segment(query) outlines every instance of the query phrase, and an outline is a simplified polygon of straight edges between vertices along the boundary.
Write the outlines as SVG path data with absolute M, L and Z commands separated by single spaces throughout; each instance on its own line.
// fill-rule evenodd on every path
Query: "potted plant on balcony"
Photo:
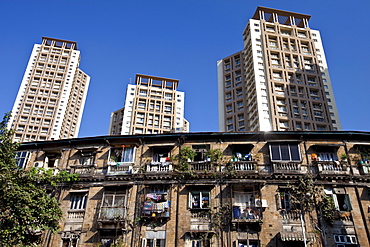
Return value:
M 349 157 L 349 155 L 345 153 L 341 154 L 340 158 L 341 156 L 341 161 L 347 161 L 347 160 Z
M 223 155 L 222 151 L 219 149 L 211 149 L 209 150 L 205 153 L 206 157 L 210 159 L 211 162 L 219 162 Z
M 176 161 L 177 165 L 176 163 L 175 169 L 181 172 L 187 172 L 190 170 L 189 167 L 189 161 L 192 161 L 196 155 L 196 152 L 189 147 L 184 147 L 180 149 L 178 154 L 170 158 L 175 161 Z

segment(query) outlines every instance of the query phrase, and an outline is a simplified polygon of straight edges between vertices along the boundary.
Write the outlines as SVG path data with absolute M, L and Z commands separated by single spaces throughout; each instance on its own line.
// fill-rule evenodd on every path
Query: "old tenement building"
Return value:
M 45 234 L 43 246 L 110 246 L 114 243 L 121 244 L 114 246 L 151 247 L 215 247 L 228 246 L 233 247 L 246 246 L 250 247 L 269 246 L 334 246 L 338 247 L 369 246 L 369 218 L 370 214 L 369 171 L 370 132 L 299 132 L 274 132 L 214 133 L 174 133 L 158 135 L 142 135 L 108 136 L 24 143 L 20 147 L 20 152 L 29 152 L 31 155 L 19 155 L 19 165 L 26 168 L 32 166 L 65 170 L 79 174 L 80 180 L 73 184 L 60 186 L 58 196 L 64 215 L 59 234 Z M 299 178 L 305 178 L 306 185 L 295 190 Z M 298 194 L 304 195 L 300 202 L 293 200 Z M 318 192 L 309 194 L 310 188 L 319 188 Z M 180 151 L 183 159 L 175 159 Z M 218 149 L 223 156 L 217 158 Z M 320 200 L 328 202 L 323 204 Z

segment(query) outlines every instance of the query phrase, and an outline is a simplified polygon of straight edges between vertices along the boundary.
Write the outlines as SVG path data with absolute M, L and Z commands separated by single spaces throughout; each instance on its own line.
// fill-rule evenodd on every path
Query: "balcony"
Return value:
M 262 215 L 260 210 L 254 207 L 247 207 L 242 210 L 238 206 L 234 206 L 233 208 L 233 212 L 232 223 L 262 223 Z
M 81 210 L 69 210 L 68 213 L 66 221 L 68 222 L 81 223 L 82 223 L 84 218 L 85 212 L 85 210 L 83 209 Z
M 347 162 L 345 161 L 314 161 L 314 164 L 316 164 L 319 172 L 321 174 L 346 174 L 347 172 Z
M 143 205 L 142 212 L 142 217 L 146 218 L 157 219 L 169 218 L 170 216 L 170 210 L 169 212 L 170 205 L 170 201 L 167 200 L 167 195 L 165 194 L 160 194 L 148 193 L 150 194 L 146 194 L 146 200 Z
M 126 209 L 122 207 L 102 207 L 100 210 L 100 215 L 99 213 L 98 221 L 115 221 L 124 219 Z
M 116 229 L 118 228 L 123 229 L 125 226 L 125 221 L 126 209 L 122 207 L 101 207 L 97 222 L 98 222 L 98 229 Z
M 210 215 L 209 211 L 204 211 L 192 211 L 191 213 L 190 224 L 190 230 L 193 231 L 207 231 L 211 230 L 210 221 Z
M 216 170 L 216 168 L 214 164 L 208 161 L 200 161 L 198 162 L 190 162 L 189 165 L 189 170 L 196 172 L 202 172 L 206 171 L 211 172 L 215 172 Z
M 272 166 L 274 174 L 275 173 L 294 174 L 298 174 L 302 173 L 301 164 L 297 162 L 272 162 Z
M 171 162 L 153 162 L 146 164 L 146 173 L 165 173 L 172 172 L 173 170 L 173 163 Z
M 127 175 L 132 173 L 132 165 L 131 163 L 119 162 L 109 162 L 108 165 L 107 174 L 105 175 Z
M 257 161 L 232 161 L 228 164 L 227 168 L 233 171 L 251 173 L 257 173 Z
M 74 174 L 79 174 L 80 177 L 86 177 L 93 176 L 95 173 L 95 164 L 90 164 L 92 165 L 80 165 L 70 166 L 71 168 L 71 173 Z
M 295 223 L 300 222 L 300 211 L 298 210 L 283 210 L 280 212 L 281 218 L 282 216 L 283 222 L 284 224 Z

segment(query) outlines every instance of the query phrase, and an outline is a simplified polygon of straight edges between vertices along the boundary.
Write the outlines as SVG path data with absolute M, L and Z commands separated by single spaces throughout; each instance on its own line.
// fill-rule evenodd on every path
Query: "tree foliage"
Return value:
M 78 178 L 67 173 L 62 171 L 56 174 L 56 170 L 50 169 L 46 170 L 42 168 L 38 169 L 33 167 L 29 169 L 22 169 L 17 166 L 15 158 L 15 153 L 20 144 L 12 141 L 13 131 L 7 129 L 7 123 L 10 117 L 10 113 L 7 113 L 0 125 L 0 223 L 0 246 L 12 246 L 16 245 L 25 246 L 33 246 L 41 241 L 41 233 L 47 229 L 56 232 L 59 226 L 59 220 L 62 216 L 62 212 L 54 195 L 55 189 L 58 183 L 75 180 Z
M 299 178 L 298 182 L 294 184 L 290 184 L 290 188 L 289 192 L 291 199 L 291 201 L 296 207 L 304 212 L 309 212 L 316 209 L 319 213 L 319 216 L 323 218 L 325 222 L 331 225 L 334 222 L 336 210 L 333 199 L 325 194 L 322 187 L 316 185 L 313 180 L 312 176 L 308 174 Z

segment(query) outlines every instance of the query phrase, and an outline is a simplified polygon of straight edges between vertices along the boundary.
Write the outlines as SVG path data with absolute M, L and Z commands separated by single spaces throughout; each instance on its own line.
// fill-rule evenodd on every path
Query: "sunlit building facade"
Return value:
M 77 43 L 72 41 L 42 37 L 42 44 L 35 44 L 32 51 L 25 73 L 12 110 L 12 116 L 9 122 L 9 128 L 15 130 L 14 140 L 23 142 L 43 140 L 53 140 L 70 138 L 74 138 L 78 136 L 81 121 L 90 80 L 90 77 L 79 68 L 80 56 L 80 52 L 77 48 Z
M 309 15 L 262 7 L 258 7 L 254 15 L 247 25 L 243 33 L 244 47 L 242 51 L 218 61 L 219 120 L 219 131 L 261 131 L 312 130 L 324 131 L 341 130 L 341 126 L 322 42 L 320 32 L 309 27 Z
M 109 130 L 110 135 L 145 134 L 157 134 L 169 132 L 189 132 L 189 123 L 184 117 L 184 92 L 177 91 L 179 80 L 160 77 L 137 74 L 135 84 L 129 84 L 127 88 L 124 108 L 118 110 L 112 113 Z

